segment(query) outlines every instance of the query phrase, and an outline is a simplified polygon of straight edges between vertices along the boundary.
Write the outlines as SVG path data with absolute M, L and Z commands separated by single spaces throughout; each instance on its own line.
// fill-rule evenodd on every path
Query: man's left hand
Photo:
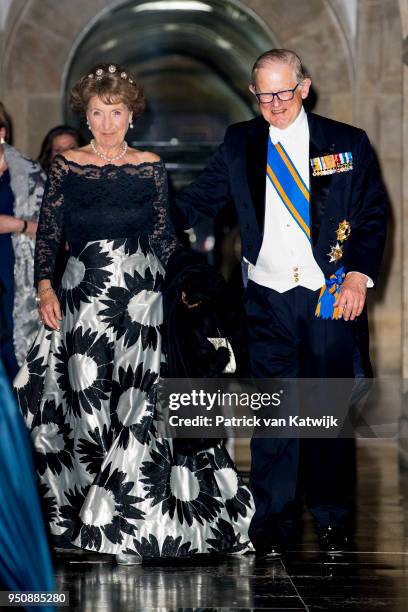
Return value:
M 342 285 L 339 296 L 334 305 L 334 307 L 338 307 L 338 318 L 342 318 L 347 321 L 350 320 L 355 320 L 361 313 L 364 307 L 367 291 L 367 276 L 359 272 L 350 272 L 346 277 Z

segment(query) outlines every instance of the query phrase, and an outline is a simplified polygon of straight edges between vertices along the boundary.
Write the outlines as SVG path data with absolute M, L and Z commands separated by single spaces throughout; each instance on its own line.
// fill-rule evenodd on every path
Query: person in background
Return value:
M 9 381 L 13 379 L 24 360 L 38 330 L 39 324 L 33 284 L 33 272 L 35 237 L 37 228 L 37 223 L 45 182 L 45 176 L 38 163 L 25 157 L 8 143 L 10 135 L 11 123 L 4 106 L 0 101 L 0 278 L 6 291 L 0 296 L 1 307 L 6 321 L 7 331 L 0 346 L 0 352 Z
M 68 150 L 77 148 L 80 144 L 80 136 L 77 130 L 68 125 L 58 125 L 49 130 L 42 143 L 40 153 L 38 157 L 38 161 L 46 174 L 48 175 L 49 169 L 52 161 L 56 155 Z
M 38 161 L 46 174 L 48 175 L 51 164 L 56 155 L 63 153 L 66 151 L 78 148 L 82 144 L 79 132 L 74 128 L 68 125 L 58 125 L 49 130 L 42 143 L 40 153 L 38 157 Z M 63 240 L 57 255 L 54 273 L 54 285 L 59 287 L 68 259 L 68 246 Z
M 36 486 L 30 439 L 23 420 L 18 408 L 0 356 L 0 430 L 1 434 L 0 459 L 0 590 L 21 591 L 54 591 L 56 587 L 48 542 L 39 498 Z M 32 606 L 27 603 L 24 609 L 30 611 L 55 612 L 55 606 L 40 605 Z M 4 320 L 0 310 L 0 337 L 4 329 Z M 3 289 L 0 281 L 0 295 Z

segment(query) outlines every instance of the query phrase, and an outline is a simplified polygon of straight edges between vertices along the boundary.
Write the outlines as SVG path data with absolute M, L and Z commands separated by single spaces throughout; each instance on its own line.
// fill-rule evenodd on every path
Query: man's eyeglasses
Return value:
M 254 92 L 257 99 L 260 104 L 264 104 L 273 102 L 275 95 L 280 101 L 284 101 L 283 102 L 292 100 L 294 98 L 294 94 L 300 83 L 299 83 L 292 89 L 284 90 L 273 93 L 272 92 L 268 93 L 260 93 Z

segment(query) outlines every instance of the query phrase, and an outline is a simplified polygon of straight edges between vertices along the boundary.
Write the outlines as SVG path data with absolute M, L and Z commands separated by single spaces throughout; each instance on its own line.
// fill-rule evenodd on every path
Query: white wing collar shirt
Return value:
M 283 203 L 267 176 L 265 168 L 266 191 L 265 202 L 264 234 L 261 249 L 255 266 L 249 263 L 248 278 L 254 282 L 282 293 L 298 286 L 302 286 L 312 290 L 316 290 L 322 287 L 325 281 L 323 273 L 314 258 L 310 242 Z M 303 107 L 295 121 L 285 129 L 279 129 L 271 125 L 269 129 L 269 135 L 274 145 L 280 141 L 309 190 L 309 128 L 306 114 Z

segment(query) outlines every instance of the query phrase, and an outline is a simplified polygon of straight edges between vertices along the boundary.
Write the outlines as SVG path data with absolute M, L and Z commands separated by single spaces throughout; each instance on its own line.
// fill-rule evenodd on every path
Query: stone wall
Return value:
M 403 289 L 402 296 L 403 309 L 402 332 L 402 372 L 404 379 L 408 379 L 408 321 L 407 317 L 408 303 L 408 277 L 407 273 L 408 269 L 408 0 L 399 0 L 402 25 L 402 53 L 403 63 L 402 104 L 402 149 L 403 171 L 401 184 L 402 190 L 402 229 L 401 233 L 402 241 L 401 248 L 402 252 L 401 281 Z
M 402 24 L 402 57 L 403 61 L 402 106 L 402 157 L 403 161 L 402 190 L 402 208 L 401 231 L 400 235 L 402 239 L 401 252 L 402 316 L 402 356 L 403 398 L 400 429 L 400 442 L 399 447 L 401 463 L 408 470 L 408 320 L 407 316 L 408 306 L 408 277 L 407 273 L 408 267 L 408 0 L 400 0 L 399 4 Z
M 402 195 L 401 191 L 402 163 L 402 68 L 401 64 L 402 42 L 401 22 L 398 3 L 387 0 L 361 0 L 358 4 L 358 27 L 356 41 L 355 123 L 367 131 L 378 156 L 391 203 L 389 231 L 386 254 L 381 276 L 375 296 L 375 304 L 371 321 L 375 339 L 373 350 L 375 364 L 380 372 L 399 372 L 401 344 L 401 284 L 402 272 L 401 259 Z

